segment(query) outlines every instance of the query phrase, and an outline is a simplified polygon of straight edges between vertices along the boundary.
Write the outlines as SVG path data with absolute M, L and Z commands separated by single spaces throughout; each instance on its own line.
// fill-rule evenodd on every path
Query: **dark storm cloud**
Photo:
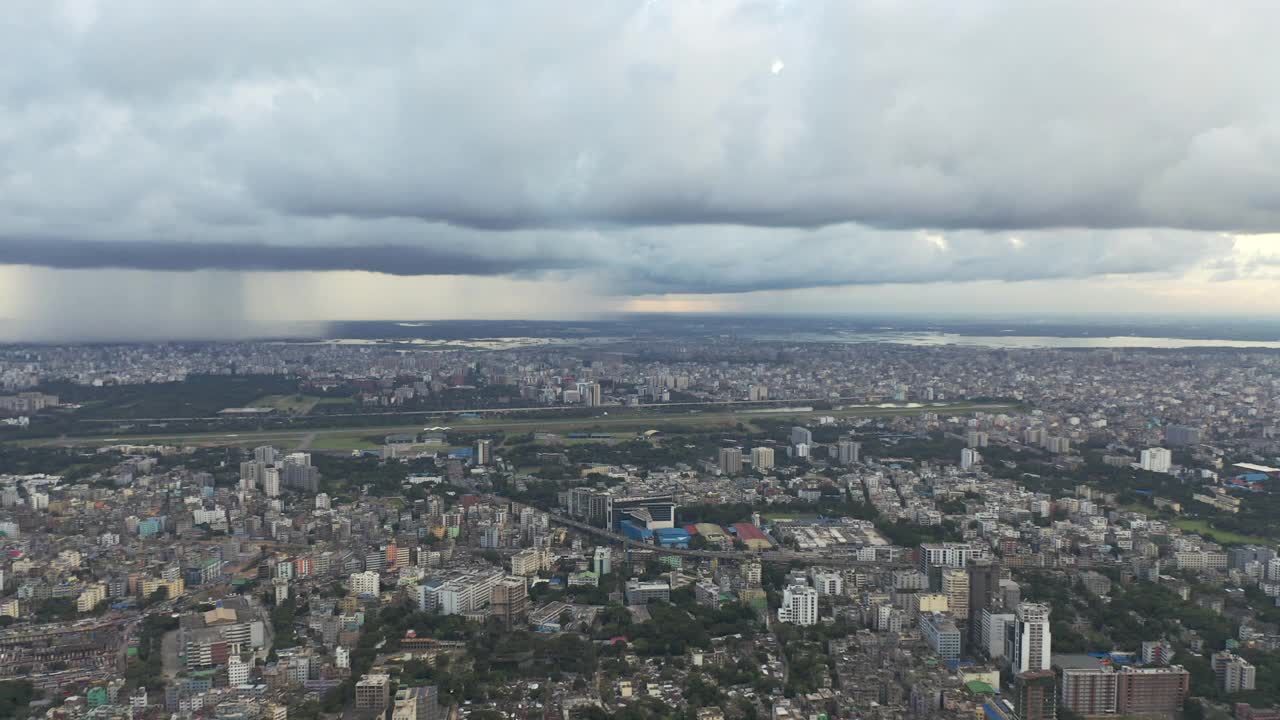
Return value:
M 534 258 L 516 261 L 495 257 L 479 257 L 462 249 L 450 250 L 409 245 L 315 246 L 284 246 L 267 244 L 116 241 L 107 242 L 69 239 L 22 239 L 0 238 L 0 264 L 39 266 L 66 269 L 113 268 L 164 271 L 224 270 L 235 271 L 323 271 L 358 270 L 397 275 L 499 275 L 568 268 L 568 263 L 552 263 Z
M 227 241 L 212 243 L 0 238 L 0 264 L 79 269 L 103 267 L 160 271 L 300 271 L 356 270 L 397 275 L 503 275 L 536 276 L 554 272 L 588 272 L 603 279 L 602 290 L 618 294 L 677 293 L 727 293 L 852 285 L 1079 278 L 1110 274 L 1174 272 L 1229 253 L 1233 241 L 1184 232 L 1138 233 L 1089 232 L 1047 233 L 1034 231 L 1017 236 L 961 231 L 946 237 L 916 232 L 887 232 L 860 227 L 836 226 L 778 237 L 773 229 L 685 226 L 669 229 L 659 240 L 637 230 L 618 236 L 574 236 L 571 240 L 513 235 L 496 239 L 474 231 L 444 230 L 444 240 L 422 240 L 415 244 L 294 245 L 287 246 Z
M 590 270 L 616 292 L 719 292 L 883 282 L 1034 279 L 1180 270 L 1230 252 L 1222 233 L 1280 231 L 1280 109 L 1271 86 L 1280 64 L 1270 30 L 1280 23 L 1280 4 L 1005 2 L 848 3 L 841 0 L 756 0 L 446 3 L 370 0 L 357 12 L 337 0 L 183 3 L 164 0 L 22 0 L 0 29 L 0 45 L 22 62 L 0 63 L 0 261 L 74 268 L 360 270 L 399 274 L 523 274 Z

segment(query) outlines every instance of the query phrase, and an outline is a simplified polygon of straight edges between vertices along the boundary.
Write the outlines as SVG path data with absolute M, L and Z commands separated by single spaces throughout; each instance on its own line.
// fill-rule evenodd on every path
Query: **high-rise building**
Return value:
M 492 440 L 488 439 L 479 439 L 475 442 L 473 459 L 475 464 L 479 466 L 489 465 L 492 461 Z
M 611 567 L 612 553 L 611 548 L 604 546 L 597 546 L 594 553 L 593 561 L 593 571 L 599 576 L 604 577 L 612 572 Z
M 838 572 L 826 571 L 811 572 L 814 587 L 818 590 L 820 595 L 841 595 L 843 592 L 843 578 Z
M 1030 673 L 1034 671 L 1050 669 L 1050 652 L 1052 639 L 1048 622 L 1049 606 L 1036 602 L 1022 602 L 1014 615 L 1014 623 L 1009 634 L 1010 643 L 1005 652 L 1010 661 L 1015 673 Z
M 349 577 L 349 589 L 352 594 L 357 595 L 377 595 L 380 591 L 380 577 L 378 573 L 373 571 L 365 571 L 367 572 L 352 573 Z
M 761 471 L 770 469 L 775 466 L 775 462 L 774 449 L 767 447 L 757 447 L 752 449 L 751 454 L 751 460 L 753 468 Z
M 965 568 L 972 555 L 972 547 L 966 543 L 948 543 L 927 543 L 921 544 L 918 551 L 919 563 L 919 570 L 929 577 L 931 587 L 936 589 L 940 580 L 937 569 L 942 568 Z
M 972 614 L 977 615 L 981 610 L 994 607 L 999 599 L 998 595 L 1001 571 L 999 564 L 989 559 L 970 559 L 966 565 L 969 581 L 969 604 Z
M 858 463 L 860 460 L 861 443 L 846 439 L 841 439 L 837 444 L 837 449 L 836 458 L 841 465 L 850 465 Z
M 250 665 L 244 662 L 237 652 L 229 657 L 227 666 L 229 686 L 233 688 L 247 684 L 250 676 Z
M 1059 673 L 1059 698 L 1061 707 L 1083 716 L 1114 715 L 1116 711 L 1117 693 L 1117 675 L 1112 664 L 1088 655 L 1069 655 L 1054 658 L 1054 665 Z
M 319 490 L 319 471 L 311 463 L 311 457 L 309 453 L 294 453 L 284 457 L 282 463 L 277 467 L 281 486 L 299 491 L 313 493 Z
M 795 426 L 791 429 L 790 436 L 790 443 L 792 446 L 803 445 L 812 445 L 812 435 L 811 431 L 804 427 L 799 426 Z
M 970 470 L 975 466 L 981 462 L 981 454 L 976 449 L 970 448 L 965 448 L 961 450 L 960 461 L 960 468 L 966 471 Z
M 1042 444 L 1042 447 L 1052 453 L 1063 454 L 1070 452 L 1070 438 L 1059 436 L 1047 436 Z
M 781 606 L 778 611 L 778 618 L 780 622 L 789 623 L 804 626 L 816 625 L 818 621 L 818 591 L 814 588 L 804 585 L 795 584 L 785 587 Z
M 1173 645 L 1166 640 L 1161 640 L 1157 641 L 1144 641 L 1141 646 L 1142 660 L 1143 665 L 1154 666 L 1160 666 L 1169 665 L 1173 659 L 1174 651 Z
M 492 587 L 490 599 L 491 614 L 510 627 L 524 619 L 528 610 L 528 596 L 526 580 L 522 577 L 507 577 Z
M 1170 451 L 1164 448 L 1149 448 L 1141 452 L 1140 463 L 1142 469 L 1148 471 L 1160 473 L 1166 473 L 1170 472 L 1172 461 L 1172 455 Z
M 946 568 L 942 570 L 941 583 L 941 592 L 947 599 L 949 612 L 957 618 L 968 618 L 970 609 L 969 587 L 970 583 L 968 573 L 964 570 L 956 568 Z
M 389 690 L 390 684 L 390 676 L 383 674 L 371 674 L 363 676 L 355 686 L 355 706 L 357 710 L 384 710 L 389 702 L 390 696 Z
M 264 465 L 271 465 L 275 463 L 278 455 L 278 453 L 274 447 L 268 446 L 261 446 L 254 449 L 254 457 L 255 461 Z
M 1051 635 L 1049 618 L 1050 608 L 1045 604 L 1024 602 L 1018 605 L 1015 615 L 1015 620 L 1008 633 L 1009 641 L 1006 652 L 1015 673 L 1026 673 L 1050 669 Z
M 748 393 L 748 400 L 753 401 L 767 401 L 769 398 L 768 387 L 764 385 L 753 384 L 749 386 Z
M 580 400 L 584 405 L 595 407 L 602 405 L 602 393 L 600 384 L 595 382 L 579 382 L 577 388 Z
M 1218 680 L 1218 684 L 1227 693 L 1232 693 L 1256 689 L 1256 668 L 1251 663 L 1229 651 L 1223 651 L 1214 654 L 1211 659 L 1211 666 Z
M 1012 625 L 1015 621 L 1015 615 L 1011 613 L 996 613 L 987 608 L 980 611 L 979 630 L 979 646 L 988 658 L 995 659 L 1004 657 L 1006 649 L 1007 626 Z
M 949 616 L 938 613 L 921 613 L 919 621 L 921 635 L 932 650 L 943 660 L 959 660 L 961 653 L 961 634 L 955 623 Z
M 1056 680 L 1052 670 L 1045 669 L 1036 671 L 1023 672 L 1016 675 L 1014 685 L 1014 709 L 1017 720 L 1057 720 L 1057 703 Z
M 727 447 L 725 448 L 720 448 L 718 461 L 721 472 L 726 475 L 737 475 L 742 473 L 742 452 L 740 448 L 734 447 Z
M 279 470 L 274 466 L 267 466 L 263 469 L 262 480 L 262 485 L 263 493 L 268 497 L 278 497 L 281 493 L 281 483 Z
M 1166 444 L 1176 447 L 1180 447 L 1202 443 L 1202 434 L 1199 428 L 1183 425 L 1170 425 L 1165 427 L 1164 431 Z
M 255 460 L 242 462 L 240 466 L 240 489 L 244 491 L 251 491 L 261 486 L 262 482 L 263 470 L 267 467 L 263 464 Z
M 1124 667 L 1118 671 L 1116 714 L 1128 717 L 1176 717 L 1181 711 L 1190 689 L 1190 673 L 1181 666 L 1147 667 L 1142 668 Z
M 968 432 L 966 437 L 968 446 L 974 448 L 988 447 L 989 443 L 989 436 L 987 432 L 974 430 Z

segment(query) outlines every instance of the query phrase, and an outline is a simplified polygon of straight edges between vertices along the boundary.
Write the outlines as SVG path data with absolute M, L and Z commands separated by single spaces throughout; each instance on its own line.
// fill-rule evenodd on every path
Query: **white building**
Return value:
M 377 572 L 369 571 L 358 573 L 351 573 L 349 587 L 351 592 L 357 595 L 377 595 L 380 591 L 380 577 Z
M 811 626 L 818 623 L 818 591 L 814 588 L 802 585 L 790 585 L 784 591 L 782 604 L 778 611 L 778 618 L 780 622 L 791 623 L 803 626 Z
M 280 494 L 280 477 L 279 470 L 273 466 L 262 469 L 262 484 L 264 494 L 269 497 L 278 497 Z
M 1168 449 L 1160 448 L 1150 448 L 1142 451 L 1140 460 L 1142 469 L 1153 472 L 1164 473 L 1169 473 L 1172 465 L 1172 454 Z
M 1007 627 L 1016 621 L 1015 615 L 1011 613 L 993 613 L 988 609 L 983 609 L 981 617 L 980 636 L 981 645 L 990 659 L 1003 658 L 1006 650 L 1006 641 Z
M 964 448 L 961 452 L 960 465 L 961 469 L 967 471 L 972 469 L 973 467 L 981 462 L 981 455 L 978 450 L 971 448 Z
M 238 686 L 247 684 L 250 676 L 250 666 L 242 660 L 238 654 L 233 654 L 228 660 L 228 666 L 227 664 L 229 685 L 234 688 Z
M 1013 629 L 1006 652 L 1010 659 L 1015 674 L 1050 669 L 1051 636 L 1049 619 L 1050 609 L 1047 605 L 1036 603 L 1022 603 L 1017 607 Z
M 819 594 L 828 595 L 841 595 L 843 592 L 843 578 L 838 572 L 817 572 L 812 575 L 813 583 Z
M 754 469 L 759 470 L 765 470 L 773 468 L 775 465 L 774 449 L 767 447 L 756 447 L 751 450 L 751 462 Z
M 610 548 L 606 546 L 599 546 L 595 548 L 593 568 L 595 574 L 602 577 L 611 573 L 611 567 L 612 553 Z

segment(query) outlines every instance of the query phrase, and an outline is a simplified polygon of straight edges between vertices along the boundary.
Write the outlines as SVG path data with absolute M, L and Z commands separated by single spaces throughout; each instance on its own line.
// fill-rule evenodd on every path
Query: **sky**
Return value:
M 1280 310 L 1280 99 L 1272 89 L 1280 61 L 1270 30 L 1280 24 L 1280 3 L 1135 0 L 1126 3 L 842 0 L 506 0 L 500 3 L 294 0 L 19 0 L 0 27 L 0 339 L 145 339 L 252 336 L 283 324 L 327 319 L 588 318 L 622 312 L 1005 313 L 1135 312 L 1265 314 Z

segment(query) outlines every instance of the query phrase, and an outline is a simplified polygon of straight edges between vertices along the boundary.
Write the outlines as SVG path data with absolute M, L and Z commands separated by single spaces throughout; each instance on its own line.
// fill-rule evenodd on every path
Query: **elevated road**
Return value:
M 846 554 L 832 554 L 806 553 L 787 550 L 755 551 L 723 551 L 665 548 L 652 544 L 638 541 L 621 534 L 585 523 L 579 520 L 499 496 L 493 496 L 494 500 L 510 503 L 518 507 L 529 507 L 540 512 L 546 512 L 554 522 L 602 539 L 614 544 L 659 552 L 663 554 L 735 562 L 753 561 L 781 563 L 805 562 L 810 564 L 837 567 L 877 569 L 906 569 L 915 566 L 908 561 L 887 562 L 859 560 Z

